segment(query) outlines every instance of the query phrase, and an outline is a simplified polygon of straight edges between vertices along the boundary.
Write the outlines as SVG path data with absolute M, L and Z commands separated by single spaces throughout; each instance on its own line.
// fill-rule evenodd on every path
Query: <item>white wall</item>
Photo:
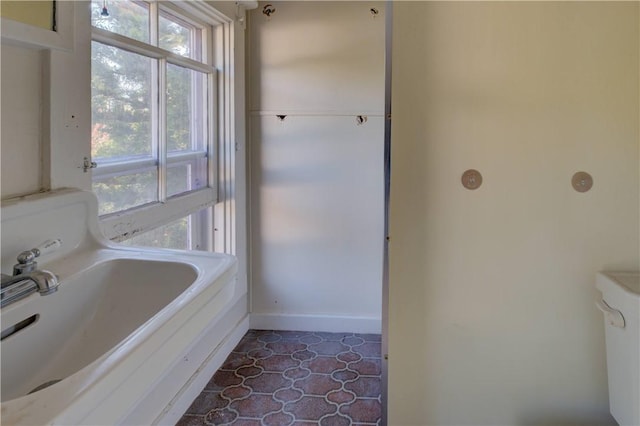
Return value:
M 356 2 L 270 2 L 277 11 L 268 18 L 261 13 L 265 2 L 250 14 L 249 56 L 251 156 L 251 237 L 252 327 L 263 328 L 380 332 L 383 212 L 384 7 L 382 3 Z M 356 124 L 356 115 L 367 115 L 367 121 L 361 125 Z M 377 17 L 370 13 L 372 6 L 380 9 Z M 287 115 L 283 122 L 276 118 L 278 114 Z
M 20 33 L 26 42 L 16 42 L 16 40 L 6 41 L 3 26 L 2 61 L 2 107 L 1 116 L 2 138 L 2 199 L 62 187 L 75 187 L 90 190 L 90 173 L 84 173 L 82 169 L 83 159 L 90 156 L 90 130 L 91 122 L 90 99 L 90 40 L 89 3 L 78 1 L 60 5 L 59 12 L 66 14 L 59 20 L 70 35 L 70 45 L 68 49 L 49 49 L 37 44 L 44 40 L 39 36 L 31 36 L 28 30 Z
M 608 408 L 603 322 L 601 313 L 594 307 L 596 271 L 639 269 L 639 3 L 544 2 L 520 3 L 394 2 L 393 39 L 393 94 L 389 327 L 389 425 L 481 425 L 606 424 L 612 422 Z M 592 191 L 577 194 L 570 186 L 571 175 L 580 169 L 591 173 L 595 181 Z M 459 181 L 464 169 L 479 169 L 485 181 L 475 192 L 464 189 Z
M 43 187 L 41 143 L 42 131 L 41 127 L 42 101 L 42 80 L 43 54 L 39 50 L 3 45 L 1 49 L 2 62 L 1 83 L 1 121 L 0 125 L 1 193 L 3 198 L 39 191 Z

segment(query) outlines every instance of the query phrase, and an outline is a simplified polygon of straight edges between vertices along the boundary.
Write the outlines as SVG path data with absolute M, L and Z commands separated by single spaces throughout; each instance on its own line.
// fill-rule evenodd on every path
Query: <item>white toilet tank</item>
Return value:
M 620 425 L 640 425 L 640 274 L 636 272 L 603 272 L 597 274 L 596 286 L 602 293 L 602 299 L 597 302 L 598 307 L 604 312 L 607 363 L 610 407 L 611 413 Z

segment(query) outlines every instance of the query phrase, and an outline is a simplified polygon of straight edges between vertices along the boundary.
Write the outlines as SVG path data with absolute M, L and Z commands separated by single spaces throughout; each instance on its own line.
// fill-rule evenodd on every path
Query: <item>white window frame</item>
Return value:
M 230 171 L 223 150 L 228 144 L 232 123 L 228 92 L 232 83 L 230 60 L 232 21 L 202 1 L 178 2 L 162 2 L 162 7 L 182 18 L 198 17 L 196 22 L 201 22 L 211 27 L 212 33 L 205 36 L 210 43 L 205 54 L 207 63 L 202 63 L 99 28 L 92 27 L 92 40 L 197 71 L 208 73 L 209 105 L 208 150 L 209 156 L 208 187 L 186 193 L 168 197 L 160 191 L 159 202 L 145 205 L 103 216 L 100 221 L 102 231 L 106 237 L 115 240 L 123 240 L 207 208 L 225 199 L 225 188 L 218 189 L 219 176 L 226 176 Z M 93 172 L 97 176 L 121 172 L 126 165 L 121 163 L 99 165 Z M 218 247 L 211 232 L 199 232 L 208 241 L 197 241 L 196 245 L 210 250 Z M 170 159 L 171 164 L 201 156 L 200 152 L 190 152 L 174 156 Z M 152 0 L 149 4 L 152 19 L 159 19 L 159 3 Z M 160 152 L 159 161 L 166 163 L 159 166 L 166 171 L 167 163 L 166 148 L 164 153 Z M 155 159 L 148 165 L 149 159 L 145 159 L 135 166 L 155 165 Z M 230 248 L 225 244 L 221 251 L 226 251 Z M 211 214 L 207 215 L 212 222 Z M 161 187 L 165 187 L 161 180 Z

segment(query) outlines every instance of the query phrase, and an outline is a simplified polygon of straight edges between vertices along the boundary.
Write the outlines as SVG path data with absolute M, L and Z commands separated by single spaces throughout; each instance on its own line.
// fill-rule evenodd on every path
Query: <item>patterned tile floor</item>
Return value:
M 176 426 L 215 425 L 256 426 L 268 425 L 283 426 L 343 426 L 379 425 L 381 413 L 381 349 L 380 336 L 367 334 L 250 330 L 243 338 Z

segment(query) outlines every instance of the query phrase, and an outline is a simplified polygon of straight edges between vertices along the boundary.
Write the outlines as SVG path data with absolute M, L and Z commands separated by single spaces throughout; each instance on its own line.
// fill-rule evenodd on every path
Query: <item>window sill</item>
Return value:
M 216 191 L 211 187 L 200 190 L 176 196 L 169 199 L 164 203 L 156 203 L 125 211 L 104 216 L 100 218 L 100 228 L 106 238 L 119 241 L 132 237 L 190 214 L 217 203 Z

